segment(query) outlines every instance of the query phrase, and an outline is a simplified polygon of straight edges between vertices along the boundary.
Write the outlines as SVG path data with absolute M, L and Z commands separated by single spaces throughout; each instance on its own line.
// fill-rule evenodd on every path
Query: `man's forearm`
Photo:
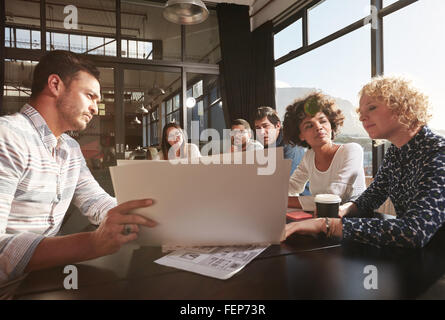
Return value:
M 65 236 L 49 237 L 42 240 L 37 247 L 26 268 L 25 267 L 25 272 L 48 268 L 60 265 L 65 265 L 95 258 L 101 256 L 96 250 L 92 239 L 93 235 L 92 232 L 84 232 Z

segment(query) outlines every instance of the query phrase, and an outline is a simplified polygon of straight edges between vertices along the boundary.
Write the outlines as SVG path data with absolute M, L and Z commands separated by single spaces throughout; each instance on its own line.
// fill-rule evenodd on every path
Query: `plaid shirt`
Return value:
M 116 200 L 107 194 L 98 184 L 87 167 L 78 143 L 68 135 L 63 134 L 57 139 L 53 134 L 40 114 L 31 105 L 25 105 L 20 112 L 9 116 L 0 117 L 0 285 L 5 282 L 13 280 L 22 274 L 39 242 L 46 237 L 55 236 L 58 232 L 66 212 L 72 200 L 82 213 L 87 216 L 92 223 L 99 224 L 108 210 L 116 205 Z

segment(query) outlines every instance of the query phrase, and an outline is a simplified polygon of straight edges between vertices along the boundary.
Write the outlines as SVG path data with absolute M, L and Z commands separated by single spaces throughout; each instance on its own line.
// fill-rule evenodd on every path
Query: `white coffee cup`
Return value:
M 341 198 L 337 195 L 333 194 L 318 194 L 317 196 L 316 194 L 314 201 L 316 205 L 317 212 L 317 216 L 320 217 L 326 217 L 337 218 L 338 216 L 339 206 L 341 202 Z

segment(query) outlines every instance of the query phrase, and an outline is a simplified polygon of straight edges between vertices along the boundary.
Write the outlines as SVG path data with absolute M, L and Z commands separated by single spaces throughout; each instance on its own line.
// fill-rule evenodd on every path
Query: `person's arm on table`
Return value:
M 445 199 L 443 195 L 445 168 L 437 167 L 437 163 L 443 163 L 445 158 L 442 153 L 430 160 L 430 165 L 426 165 L 422 168 L 423 172 L 419 182 L 423 187 L 418 189 L 417 194 L 411 201 L 403 217 L 393 219 L 365 218 L 348 218 L 348 214 L 358 210 L 364 211 L 366 204 L 372 199 L 360 197 L 353 204 L 349 204 L 346 215 L 341 219 L 328 219 L 333 227 L 332 232 L 328 232 L 328 236 L 341 236 L 343 240 L 354 241 L 379 247 L 384 246 L 394 246 L 410 248 L 422 248 L 427 244 L 437 231 L 445 222 L 445 216 L 443 210 L 445 206 Z M 286 237 L 293 233 L 308 234 L 316 234 L 324 230 L 319 218 L 286 224 Z
M 318 218 L 314 219 L 310 219 L 291 223 L 285 225 L 285 238 L 289 237 L 291 234 L 296 233 L 304 235 L 316 235 L 322 233 L 329 237 L 338 238 L 342 239 L 342 223 L 341 219 L 337 218 Z
M 123 244 L 136 239 L 139 231 L 139 225 L 144 226 L 153 227 L 157 224 L 154 221 L 138 215 L 128 213 L 133 209 L 152 206 L 153 200 L 135 200 L 123 203 L 109 211 L 97 230 L 90 232 L 79 233 L 65 236 L 49 237 L 43 239 L 36 248 L 28 264 L 25 269 L 26 272 L 67 264 L 88 260 L 117 252 Z M 123 234 L 125 225 L 131 226 L 131 233 L 127 235 Z

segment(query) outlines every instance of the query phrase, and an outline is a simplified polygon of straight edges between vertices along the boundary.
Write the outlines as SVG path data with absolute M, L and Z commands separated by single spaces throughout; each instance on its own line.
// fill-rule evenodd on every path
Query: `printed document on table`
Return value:
M 267 248 L 270 245 L 245 245 L 243 246 L 208 246 L 181 248 L 155 261 L 153 261 L 159 264 L 184 270 L 223 280 L 228 279 L 245 267 L 251 261 Z

